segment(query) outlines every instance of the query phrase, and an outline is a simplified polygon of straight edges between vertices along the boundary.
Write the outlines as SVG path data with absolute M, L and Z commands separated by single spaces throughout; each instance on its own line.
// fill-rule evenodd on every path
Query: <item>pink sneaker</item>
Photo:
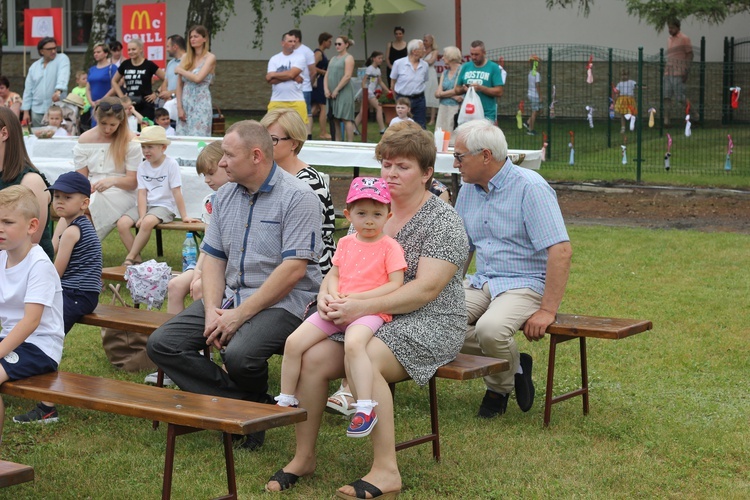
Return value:
M 378 419 L 374 409 L 369 416 L 362 412 L 358 412 L 353 416 L 347 431 L 347 436 L 355 438 L 365 437 L 370 434 Z

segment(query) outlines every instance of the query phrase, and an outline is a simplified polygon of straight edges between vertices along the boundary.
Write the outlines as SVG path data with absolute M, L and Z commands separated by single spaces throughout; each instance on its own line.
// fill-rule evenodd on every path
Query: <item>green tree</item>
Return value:
M 189 4 L 185 30 L 186 36 L 188 30 L 195 25 L 203 25 L 207 30 L 209 34 L 209 43 L 212 36 L 222 31 L 225 27 L 230 15 L 234 14 L 234 0 L 190 0 Z
M 628 14 L 637 17 L 653 27 L 659 32 L 663 31 L 670 19 L 678 19 L 683 20 L 691 16 L 698 20 L 714 24 L 718 24 L 722 22 L 728 17 L 739 13 L 750 12 L 750 0 L 733 1 L 729 0 L 625 0 Z M 586 17 L 590 11 L 590 6 L 594 4 L 594 0 L 546 0 L 546 4 L 549 9 L 556 7 L 567 8 L 576 6 Z
M 106 42 L 110 27 L 115 25 L 115 17 L 116 5 L 115 0 L 97 0 L 94 6 L 92 17 L 92 25 L 86 52 L 81 69 L 86 70 L 94 64 L 93 53 L 93 48 L 96 44 Z

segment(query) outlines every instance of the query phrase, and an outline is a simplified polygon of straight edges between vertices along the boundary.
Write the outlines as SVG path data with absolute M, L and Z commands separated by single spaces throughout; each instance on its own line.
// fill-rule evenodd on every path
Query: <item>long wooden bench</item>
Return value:
M 159 420 L 168 423 L 163 484 L 162 489 L 162 499 L 170 499 L 171 493 L 176 436 L 204 430 L 222 431 L 227 478 L 228 494 L 220 498 L 237 499 L 237 494 L 232 439 L 233 434 L 245 435 L 277 427 L 298 423 L 306 419 L 306 410 L 296 408 L 283 408 L 278 406 L 192 393 L 116 380 L 63 372 L 55 372 L 16 381 L 9 381 L 0 385 L 0 393 L 35 400 L 42 400 L 64 405 L 151 420 Z
M 2 460 L 0 460 L 0 488 L 6 487 L 34 480 L 34 469 L 30 466 Z
M 555 322 L 548 327 L 546 332 L 550 334 L 550 342 L 544 415 L 544 426 L 548 427 L 550 422 L 552 405 L 577 396 L 582 396 L 583 402 L 583 415 L 589 415 L 589 395 L 586 346 L 586 338 L 618 340 L 653 329 L 652 321 L 629 319 L 600 317 L 566 314 L 558 314 Z M 581 371 L 581 388 L 555 397 L 553 391 L 557 344 L 579 338 Z
M 170 319 L 174 317 L 174 314 L 159 311 L 133 308 L 104 304 L 98 304 L 94 312 L 83 316 L 78 322 L 87 325 L 133 331 L 139 333 L 151 334 L 156 329 Z
M 440 461 L 440 441 L 436 379 L 439 378 L 461 381 L 474 379 L 509 370 L 509 362 L 505 360 L 487 357 L 464 354 L 459 354 L 456 359 L 449 363 L 440 367 L 429 382 L 429 400 L 431 427 L 431 432 L 423 436 L 396 444 L 396 451 L 398 451 L 425 443 L 432 442 L 433 456 L 436 461 Z M 390 384 L 391 390 L 395 396 L 395 384 Z
M 176 220 L 171 222 L 158 224 L 155 228 L 157 252 L 157 256 L 163 257 L 163 249 L 162 230 L 173 230 L 187 232 L 192 232 L 197 246 L 200 242 L 206 229 L 206 224 L 202 222 L 192 223 L 185 223 L 180 220 Z

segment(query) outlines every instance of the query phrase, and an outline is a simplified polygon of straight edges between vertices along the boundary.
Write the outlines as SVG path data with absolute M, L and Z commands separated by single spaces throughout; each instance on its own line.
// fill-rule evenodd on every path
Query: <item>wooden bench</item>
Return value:
M 579 395 L 583 398 L 583 415 L 589 415 L 589 397 L 586 344 L 586 338 L 593 338 L 617 340 L 650 330 L 653 328 L 652 321 L 575 315 L 569 314 L 558 314 L 555 322 L 548 327 L 546 332 L 550 334 L 550 343 L 544 415 L 544 426 L 549 427 L 552 405 Z M 558 344 L 571 340 L 579 338 L 581 370 L 581 388 L 559 396 L 554 396 L 553 392 L 556 350 Z
M 162 498 L 170 499 L 171 492 L 176 436 L 204 430 L 222 431 L 227 478 L 228 494 L 220 498 L 237 499 L 237 494 L 232 439 L 233 434 L 245 435 L 277 427 L 298 423 L 306 419 L 306 410 L 296 408 L 283 408 L 278 406 L 192 393 L 116 380 L 63 372 L 53 372 L 21 380 L 4 382 L 0 387 L 0 393 L 38 401 L 42 400 L 64 405 L 151 420 L 158 420 L 168 423 Z
M 440 367 L 429 382 L 429 400 L 431 427 L 431 433 L 397 444 L 396 451 L 398 451 L 425 443 L 432 442 L 433 456 L 436 461 L 440 461 L 440 443 L 436 380 L 438 378 L 462 381 L 474 379 L 509 370 L 509 362 L 505 360 L 487 357 L 464 354 L 458 354 L 457 358 L 451 362 Z M 395 384 L 390 384 L 391 391 L 395 396 Z
M 141 333 L 150 334 L 156 329 L 170 319 L 174 317 L 174 314 L 158 311 L 124 307 L 115 305 L 99 304 L 94 311 L 95 312 L 82 316 L 78 323 L 94 326 L 125 330 Z
M 185 223 L 180 220 L 176 220 L 171 222 L 158 224 L 155 228 L 157 252 L 157 256 L 163 257 L 163 251 L 162 230 L 174 230 L 188 232 L 192 232 L 197 247 L 200 243 L 200 242 L 206 229 L 206 224 L 202 222 L 192 223 Z
M 32 467 L 25 465 L 2 460 L 0 460 L 0 488 L 15 485 L 34 480 L 34 470 Z

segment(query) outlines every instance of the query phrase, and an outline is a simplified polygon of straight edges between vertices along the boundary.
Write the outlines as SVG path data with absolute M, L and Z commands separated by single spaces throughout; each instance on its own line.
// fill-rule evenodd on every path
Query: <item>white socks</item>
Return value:
M 281 393 L 273 399 L 277 400 L 277 405 L 282 407 L 297 406 L 300 402 L 292 395 L 290 395 Z
M 357 400 L 353 406 L 359 411 L 367 415 L 371 414 L 374 408 L 378 403 L 372 400 Z

